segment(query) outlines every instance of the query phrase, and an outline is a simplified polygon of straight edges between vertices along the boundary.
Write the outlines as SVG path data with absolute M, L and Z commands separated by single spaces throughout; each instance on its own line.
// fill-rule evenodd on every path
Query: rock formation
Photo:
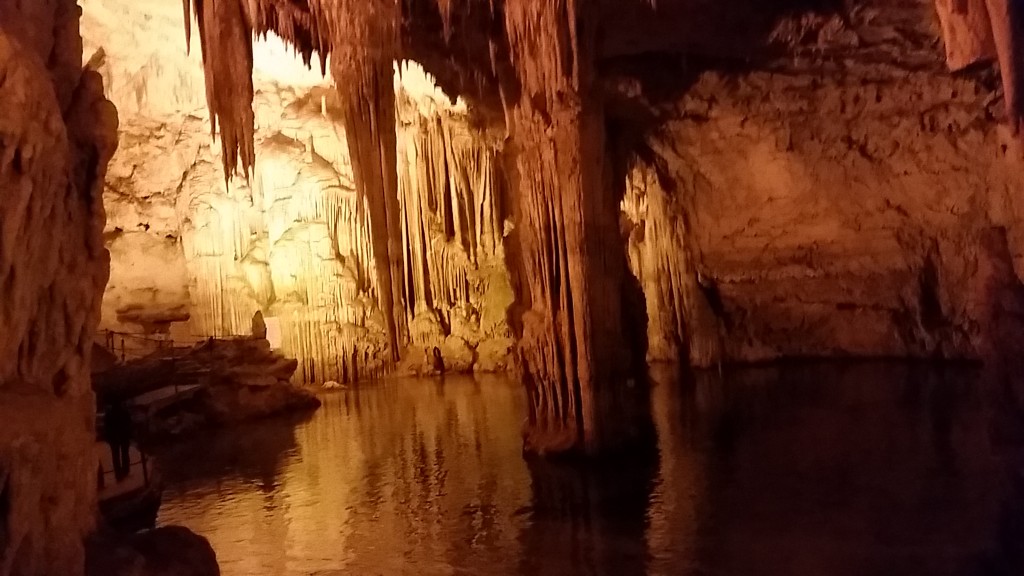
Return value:
M 4 576 L 63 576 L 83 573 L 83 540 L 93 527 L 95 510 L 94 407 L 89 382 L 89 360 L 107 268 L 107 254 L 102 242 L 103 212 L 101 196 L 106 166 L 116 146 L 117 113 L 104 96 L 100 77 L 82 70 L 77 6 L 73 1 L 17 2 L 0 1 L 0 171 L 0 284 L 3 296 L 0 306 L 0 573 Z
M 420 69 L 406 64 L 401 72 L 403 85 L 398 94 L 398 159 L 400 223 L 404 266 L 402 273 L 410 344 L 406 360 L 416 372 L 419 349 L 430 350 L 437 344 L 449 371 L 497 371 L 509 368 L 508 355 L 512 342 L 505 314 L 514 297 L 505 264 L 504 239 L 508 202 L 500 138 L 470 125 L 464 103 L 451 107 L 445 96 Z M 423 366 L 432 366 L 432 359 Z
M 171 387 L 181 387 L 182 393 L 176 398 L 169 398 L 134 406 L 135 418 L 143 423 L 138 432 L 141 441 L 159 440 L 192 432 L 205 427 L 230 425 L 291 412 L 302 412 L 320 407 L 320 402 L 309 388 L 292 384 L 291 379 L 299 363 L 271 350 L 267 339 L 243 337 L 223 340 L 210 340 L 185 349 L 128 362 L 94 376 L 93 386 L 101 402 L 114 398 L 136 398 L 147 393 Z
M 180 45 L 181 7 L 155 1 L 83 0 L 87 34 L 84 73 L 78 9 L 70 0 L 0 1 L 0 286 L 0 574 L 78 574 L 94 505 L 89 477 L 92 403 L 86 375 L 109 248 L 116 262 L 103 305 L 106 328 L 167 334 L 168 339 L 250 333 L 257 312 L 276 347 L 300 359 L 297 379 L 345 382 L 396 368 L 502 369 L 512 340 L 530 400 L 527 446 L 537 451 L 602 450 L 628 440 L 630 426 L 615 427 L 641 359 L 686 359 L 698 365 L 804 356 L 981 358 L 992 350 L 991 310 L 1016 310 L 1024 253 L 1019 194 L 1022 59 L 1020 3 L 1009 0 L 792 0 L 784 1 L 602 0 L 200 0 L 184 3 L 186 45 Z M 107 175 L 117 122 L 99 77 L 126 119 L 120 130 L 121 151 Z M 285 45 L 332 74 L 333 84 L 285 58 Z M 999 303 L 978 270 L 999 270 Z M 195 59 L 184 58 L 195 15 Z
M 554 7 L 523 1 L 506 2 L 505 17 L 511 58 L 517 71 L 520 98 L 507 117 L 517 174 L 513 185 L 518 202 L 516 239 L 519 246 L 520 357 L 530 399 L 530 431 L 526 440 L 532 448 L 561 450 L 576 447 L 582 439 L 595 449 L 599 444 L 599 420 L 607 409 L 601 406 L 609 390 L 622 385 L 629 376 L 631 361 L 624 328 L 622 306 L 625 259 L 618 227 L 618 203 L 613 194 L 606 157 L 604 115 L 600 99 L 596 97 L 595 42 L 599 26 L 595 8 L 586 2 L 558 2 Z
M 594 98 L 601 12 L 597 3 L 558 2 L 555 6 L 507 1 L 502 22 L 492 3 L 491 74 L 512 71 L 498 89 L 506 108 L 506 120 L 517 176 L 510 178 L 517 201 L 516 220 L 517 301 L 513 324 L 520 337 L 519 356 L 532 401 L 530 445 L 560 450 L 599 444 L 596 421 L 602 411 L 595 389 L 612 388 L 626 379 L 633 364 L 621 324 L 625 260 L 617 228 L 616 199 L 606 173 L 603 114 L 599 98 Z M 228 99 L 246 100 L 252 80 L 222 69 L 228 60 L 244 71 L 252 68 L 251 46 L 237 41 L 237 36 L 272 31 L 280 34 L 308 59 L 313 51 L 332 58 L 332 70 L 339 92 L 356 187 L 369 207 L 379 305 L 386 323 L 389 347 L 394 357 L 405 334 L 395 308 L 408 297 L 398 277 L 404 266 L 394 243 L 398 240 L 393 92 L 385 81 L 393 61 L 399 57 L 402 6 L 391 0 L 368 2 L 338 2 L 303 5 L 268 2 L 225 7 L 223 2 L 192 3 L 203 37 L 204 61 L 209 101 L 214 118 L 226 128 L 224 167 L 229 178 L 239 159 L 246 175 L 251 161 L 251 113 Z M 449 40 L 455 15 L 483 8 L 445 3 L 437 7 Z M 231 30 L 214 35 L 209 30 Z
M 246 335 L 257 310 L 266 318 L 282 352 L 301 361 L 295 379 L 309 383 L 344 382 L 378 374 L 391 365 L 386 317 L 379 304 L 370 209 L 357 190 L 346 142 L 341 102 L 318 71 L 310 72 L 273 38 L 254 44 L 255 148 L 260 158 L 247 183 L 239 177 L 224 185 L 218 146 L 207 139 L 201 70 L 180 45 L 180 10 L 169 10 L 163 3 L 119 0 L 86 0 L 83 31 L 87 53 L 103 54 L 96 61 L 122 114 L 121 151 L 114 157 L 105 197 L 108 214 L 106 237 L 112 255 L 111 278 L 104 300 L 101 328 L 121 333 L 145 333 L 188 344 L 212 336 Z M 500 370 L 509 366 L 510 335 L 504 317 L 511 298 L 501 242 L 506 216 L 500 138 L 471 125 L 465 105 L 448 98 L 418 66 L 406 63 L 391 76 L 397 81 L 398 233 L 402 267 L 395 276 L 408 296 L 396 310 L 396 326 L 404 328 L 403 347 L 410 347 L 399 369 L 416 372 L 424 371 L 423 349 L 438 346 L 455 370 Z M 150 351 L 141 339 L 123 336 L 127 357 Z M 120 354 L 122 335 L 111 337 Z
M 220 572 L 215 553 L 207 539 L 179 526 L 165 526 L 126 537 L 113 534 L 100 534 L 89 541 L 86 569 L 87 576 L 219 576 Z
M 200 334 L 243 334 L 256 310 L 281 326 L 284 352 L 300 357 L 302 380 L 344 382 L 388 369 L 401 351 L 403 368 L 429 371 L 437 345 L 447 367 L 507 368 L 502 356 L 514 334 L 518 364 L 532 400 L 529 440 L 538 450 L 594 447 L 615 442 L 600 436 L 601 422 L 642 360 L 688 359 L 696 365 L 802 356 L 979 356 L 976 298 L 963 289 L 973 260 L 972 237 L 1001 225 L 1014 246 L 1015 202 L 995 189 L 1012 184 L 1017 149 L 989 118 L 1006 117 L 1012 135 L 1019 120 L 1016 8 L 1008 2 L 910 0 L 894 5 L 867 0 L 842 5 L 826 1 L 749 6 L 740 0 L 707 11 L 688 0 L 618 3 L 561 1 L 549 6 L 523 1 L 312 2 L 203 0 L 184 4 L 197 20 L 211 122 L 220 128 L 220 153 L 194 138 L 178 185 L 161 185 L 162 209 L 144 205 L 157 195 L 138 194 L 134 170 L 125 174 L 126 221 L 109 232 L 115 240 L 144 232 L 153 248 L 181 243 L 189 279 L 166 280 L 147 294 L 113 304 L 122 320 L 139 326 L 184 319 Z M 323 84 L 286 96 L 287 81 L 261 85 L 260 36 L 276 33 L 304 59 L 332 72 L 336 91 Z M 462 96 L 466 105 L 412 96 L 405 80 L 391 90 L 392 69 L 406 57 L 421 63 L 448 94 Z M 936 219 L 936 188 L 946 190 L 961 219 Z M 1006 96 L 1002 113 L 985 61 L 997 60 Z M 139 231 L 140 215 L 172 214 L 169 225 Z M 227 193 L 217 184 L 216 162 L 230 180 Z M 989 165 L 996 181 L 970 178 Z M 189 135 L 205 113 L 193 110 Z M 506 325 L 498 309 L 512 301 Z M 164 150 L 180 147 L 163 134 Z M 89 0 L 110 7 L 120 0 Z
M 998 59 L 1002 78 L 1007 121 L 1015 135 L 1019 132 L 1024 111 L 1024 96 L 1021 91 L 1024 80 L 1024 59 L 1021 55 L 1024 48 L 1024 10 L 1019 3 L 1011 0 L 936 0 L 936 8 L 941 21 L 948 66 L 953 70 L 961 70 L 980 61 Z
M 1020 204 L 1014 191 L 1020 184 L 1021 149 L 1008 130 L 991 121 L 1002 114 L 988 70 L 954 76 L 943 74 L 942 52 L 933 48 L 931 21 L 921 18 L 905 29 L 896 13 L 864 11 L 843 22 L 823 19 L 818 28 L 838 30 L 828 42 L 813 41 L 816 56 L 803 59 L 777 58 L 758 70 L 735 73 L 696 71 L 685 93 L 659 109 L 661 128 L 645 140 L 645 159 L 634 166 L 624 207 L 632 228 L 629 253 L 632 267 L 644 285 L 650 317 L 650 360 L 688 357 L 694 365 L 711 366 L 720 361 L 762 361 L 790 357 L 896 357 L 974 359 L 985 357 L 987 294 L 972 281 L 983 257 L 980 240 L 994 233 L 1006 237 L 1017 273 L 1021 273 Z M 785 26 L 778 27 L 775 38 L 793 37 Z M 901 54 L 878 61 L 877 54 Z

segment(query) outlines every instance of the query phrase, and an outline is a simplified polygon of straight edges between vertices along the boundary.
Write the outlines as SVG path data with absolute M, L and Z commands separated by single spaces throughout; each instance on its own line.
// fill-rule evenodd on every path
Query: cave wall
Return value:
M 649 359 L 689 358 L 696 365 L 709 366 L 721 360 L 749 362 L 791 357 L 896 357 L 976 359 L 985 355 L 985 319 L 990 303 L 984 286 L 976 281 L 984 237 L 1003 235 L 1019 276 L 1022 271 L 1020 200 L 1021 146 L 1004 119 L 996 69 L 984 66 L 952 76 L 944 68 L 942 48 L 926 41 L 937 36 L 938 22 L 929 4 L 917 3 L 921 16 L 913 28 L 899 28 L 896 12 L 884 12 L 869 23 L 853 18 L 842 24 L 823 22 L 820 29 L 834 29 L 828 40 L 814 35 L 818 56 L 780 60 L 758 71 L 698 73 L 689 89 L 667 107 L 663 127 L 647 141 L 651 154 L 632 171 L 624 211 L 633 226 L 630 236 L 631 266 L 644 282 L 651 319 Z M 904 60 L 871 58 L 871 53 L 902 53 Z
M 83 540 L 93 527 L 96 504 L 93 395 L 89 383 L 90 352 L 109 260 L 101 238 L 103 219 L 101 188 L 106 165 L 116 146 L 117 111 L 104 97 L 100 76 L 82 71 L 78 5 L 72 0 L 50 0 L 29 3 L 0 0 L 0 142 L 0 284 L 4 287 L 0 308 L 0 575 L 60 576 L 81 574 L 84 567 Z

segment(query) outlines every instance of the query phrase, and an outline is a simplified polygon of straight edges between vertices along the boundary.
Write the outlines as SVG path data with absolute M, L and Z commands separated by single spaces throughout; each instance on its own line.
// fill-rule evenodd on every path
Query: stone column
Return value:
M 506 27 L 519 90 L 504 86 L 507 100 L 517 97 L 507 116 L 511 140 L 512 189 L 517 199 L 516 228 L 517 306 L 520 364 L 529 394 L 529 424 L 526 434 L 526 449 L 541 453 L 572 451 L 600 452 L 624 439 L 606 426 L 617 408 L 617 392 L 625 388 L 631 376 L 632 355 L 623 324 L 623 287 L 627 272 L 623 241 L 618 228 L 619 207 L 609 180 L 606 159 L 604 110 L 599 97 L 595 97 L 594 44 L 596 20 L 586 1 L 562 0 L 549 4 L 523 0 L 506 2 Z

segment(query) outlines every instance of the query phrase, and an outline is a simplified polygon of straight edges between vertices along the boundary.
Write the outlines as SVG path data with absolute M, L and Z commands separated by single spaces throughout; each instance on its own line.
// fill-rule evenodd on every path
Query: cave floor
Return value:
M 656 437 L 640 456 L 599 468 L 540 464 L 522 458 L 520 429 L 526 411 L 520 386 L 504 376 L 396 380 L 325 395 L 323 408 L 303 421 L 281 420 L 220 432 L 190 443 L 166 447 L 160 455 L 166 487 L 159 523 L 184 525 L 211 539 L 225 575 L 520 574 L 885 575 L 1020 574 L 1024 499 L 1009 480 L 1021 465 L 1006 453 L 1004 403 L 988 398 L 979 375 L 967 369 L 896 364 L 808 365 L 682 376 L 672 367 L 652 367 L 652 422 Z

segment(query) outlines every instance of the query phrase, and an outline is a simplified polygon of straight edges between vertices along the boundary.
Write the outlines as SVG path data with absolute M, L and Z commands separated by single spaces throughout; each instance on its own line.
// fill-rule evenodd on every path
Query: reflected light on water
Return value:
M 993 549 L 1000 512 L 1000 469 L 987 434 L 985 411 L 975 377 L 967 372 L 927 370 L 898 365 L 822 366 L 744 370 L 720 380 L 716 374 L 691 378 L 664 367 L 652 369 L 652 417 L 658 439 L 626 460 L 589 466 L 556 464 L 522 458 L 520 433 L 525 407 L 521 386 L 504 377 L 400 380 L 328 395 L 322 409 L 305 422 L 274 421 L 213 435 L 204 442 L 170 448 L 162 455 L 168 487 L 160 523 L 185 525 L 211 539 L 226 575 L 457 574 L 588 575 L 703 574 L 832 575 L 981 574 L 981 559 Z

